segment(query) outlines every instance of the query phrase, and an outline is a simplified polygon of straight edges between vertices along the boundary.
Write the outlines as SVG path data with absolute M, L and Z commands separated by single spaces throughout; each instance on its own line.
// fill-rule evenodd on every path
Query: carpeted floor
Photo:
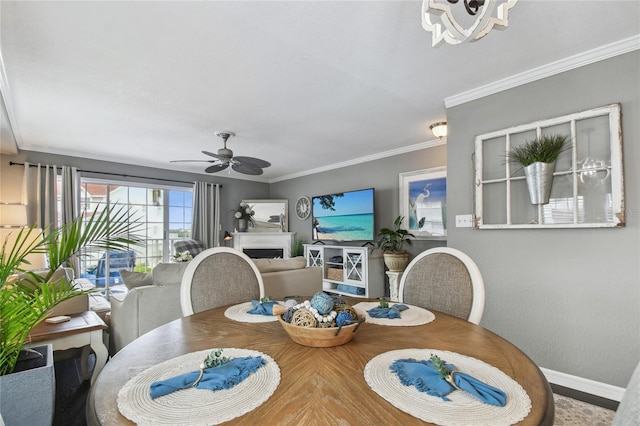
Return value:
M 561 426 L 610 426 L 615 415 L 615 411 L 604 408 L 564 396 L 556 394 L 554 394 L 555 410 L 555 414 L 554 425 Z
M 53 426 L 86 426 L 85 406 L 90 386 L 90 381 L 83 381 L 79 365 L 79 359 L 74 358 L 55 362 L 56 390 L 56 405 Z M 616 411 L 604 408 L 554 393 L 555 409 L 555 417 L 554 426 L 610 426 Z

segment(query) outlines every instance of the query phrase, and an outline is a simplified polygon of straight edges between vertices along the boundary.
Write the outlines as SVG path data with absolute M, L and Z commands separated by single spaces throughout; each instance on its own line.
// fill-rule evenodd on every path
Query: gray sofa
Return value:
M 180 263 L 160 263 L 152 270 L 152 281 L 146 285 L 130 288 L 126 294 L 114 294 L 111 298 L 111 310 L 110 329 L 111 333 L 110 352 L 113 355 L 136 338 L 155 328 L 178 318 L 182 317 L 180 301 L 180 284 L 188 262 Z M 322 269 L 318 267 L 307 268 L 303 257 L 287 259 L 258 259 L 254 260 L 262 276 L 266 295 L 280 300 L 287 296 L 310 296 L 322 290 Z

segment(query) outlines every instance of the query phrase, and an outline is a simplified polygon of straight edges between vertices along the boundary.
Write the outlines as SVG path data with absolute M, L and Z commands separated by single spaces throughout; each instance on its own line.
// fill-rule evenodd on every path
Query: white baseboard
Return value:
M 623 388 L 568 374 L 540 367 L 540 369 L 545 376 L 548 382 L 554 384 L 586 393 L 615 401 L 620 401 L 625 390 L 625 388 Z

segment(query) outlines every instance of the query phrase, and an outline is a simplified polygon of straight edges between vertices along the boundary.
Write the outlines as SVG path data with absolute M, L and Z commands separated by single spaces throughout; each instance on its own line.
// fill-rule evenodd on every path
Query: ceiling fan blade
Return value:
M 173 163 L 180 162 L 202 162 L 211 163 L 219 160 L 171 160 L 169 161 Z
M 216 158 L 225 162 L 231 159 L 233 155 L 232 151 L 228 150 L 229 151 L 229 155 L 228 156 L 216 154 L 208 151 L 201 151 L 205 154 Z
M 253 165 L 248 164 L 244 164 L 240 163 L 242 164 L 234 164 L 232 165 L 232 169 L 240 173 L 250 175 L 259 175 L 263 174 L 263 170 L 260 168 L 253 167 Z
M 228 163 L 225 163 L 221 164 L 215 164 L 206 168 L 205 171 L 207 173 L 215 173 L 223 170 L 227 168 L 229 164 Z
M 271 163 L 267 161 L 261 159 L 250 157 L 240 156 L 239 156 L 232 158 L 235 160 L 243 164 L 249 164 L 253 166 L 255 167 L 253 168 L 265 168 L 271 166 Z

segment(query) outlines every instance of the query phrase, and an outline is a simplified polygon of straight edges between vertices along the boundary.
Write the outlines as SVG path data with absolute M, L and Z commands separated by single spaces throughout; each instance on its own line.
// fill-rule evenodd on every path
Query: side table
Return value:
M 106 363 L 108 356 L 108 352 L 103 340 L 103 332 L 107 327 L 103 320 L 94 311 L 87 311 L 82 313 L 72 315 L 69 321 L 56 324 L 51 324 L 43 321 L 31 330 L 28 337 L 26 347 L 38 346 L 44 344 L 52 344 L 53 350 L 64 350 L 74 348 L 83 348 L 83 353 L 81 357 L 81 366 L 83 375 L 86 380 L 89 376 L 87 362 L 89 349 L 93 349 L 96 355 L 96 361 L 91 380 L 91 386 Z
M 390 300 L 394 302 L 399 302 L 399 286 L 403 273 L 404 272 L 396 272 L 386 271 L 386 275 L 387 275 L 389 280 L 390 296 Z

